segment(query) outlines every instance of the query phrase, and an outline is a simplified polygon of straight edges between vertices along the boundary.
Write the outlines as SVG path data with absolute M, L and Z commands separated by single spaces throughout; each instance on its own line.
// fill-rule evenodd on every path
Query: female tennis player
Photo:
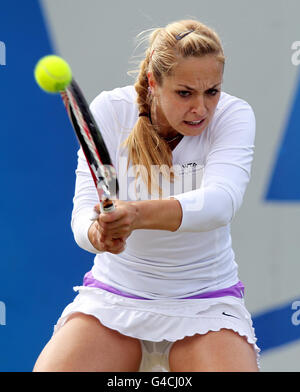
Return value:
M 250 315 L 244 304 L 244 287 L 238 276 L 238 269 L 231 243 L 230 224 L 241 206 L 246 187 L 249 181 L 254 148 L 255 122 L 253 111 L 247 102 L 222 91 L 225 58 L 218 34 L 207 26 L 195 20 L 181 20 L 146 33 L 150 43 L 134 85 L 103 92 L 91 103 L 91 110 L 100 128 L 118 174 L 120 188 L 115 211 L 100 215 L 96 191 L 83 153 L 79 149 L 72 224 L 75 239 L 79 246 L 95 255 L 93 267 L 85 276 L 82 285 L 74 288 L 78 293 L 73 302 L 65 308 L 55 327 L 53 336 L 40 355 L 34 367 L 35 371 L 207 371 L 258 371 L 258 359 L 259 351 Z M 91 220 L 95 209 L 98 213 L 97 219 Z

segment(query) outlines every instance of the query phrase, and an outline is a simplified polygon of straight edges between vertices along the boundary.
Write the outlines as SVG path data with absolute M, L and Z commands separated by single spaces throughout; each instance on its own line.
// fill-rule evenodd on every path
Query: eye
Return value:
M 184 98 L 190 96 L 191 93 L 189 91 L 183 90 L 179 90 L 181 91 L 177 91 L 177 93 L 180 97 Z
M 220 91 L 216 89 L 211 89 L 207 91 L 207 94 L 211 96 L 214 96 Z

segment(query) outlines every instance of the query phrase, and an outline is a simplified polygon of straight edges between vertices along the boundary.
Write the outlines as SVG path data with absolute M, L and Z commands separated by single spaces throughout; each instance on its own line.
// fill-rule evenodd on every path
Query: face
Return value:
M 223 73 L 223 65 L 213 56 L 208 56 L 201 58 L 190 57 L 181 60 L 175 69 L 172 76 L 165 77 L 160 87 L 156 82 L 150 72 L 148 75 L 149 86 L 154 97 L 153 102 L 154 120 L 159 126 L 159 133 L 163 136 L 171 136 L 177 133 L 187 136 L 191 136 L 200 135 L 209 124 L 213 116 L 220 97 L 221 88 Z

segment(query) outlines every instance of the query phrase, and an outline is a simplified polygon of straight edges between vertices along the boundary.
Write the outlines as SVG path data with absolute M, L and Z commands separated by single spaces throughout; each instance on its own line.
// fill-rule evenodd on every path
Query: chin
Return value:
M 189 127 L 183 127 L 179 128 L 178 126 L 178 132 L 185 136 L 198 136 L 202 134 L 206 129 L 207 128 L 207 124 L 206 122 L 200 127 L 195 127 L 194 129 Z

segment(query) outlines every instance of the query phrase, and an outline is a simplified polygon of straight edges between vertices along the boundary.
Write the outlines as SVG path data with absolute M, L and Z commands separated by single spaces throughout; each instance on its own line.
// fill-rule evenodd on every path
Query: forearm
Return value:
M 137 220 L 136 229 L 148 229 L 159 230 L 176 231 L 180 226 L 182 219 L 182 211 L 181 206 L 179 201 L 175 199 L 168 199 L 166 200 L 150 200 L 134 202 L 133 204 L 135 205 L 137 213 Z
M 173 231 L 194 232 L 209 231 L 225 225 L 229 223 L 233 216 L 233 210 L 232 199 L 226 191 L 217 187 L 209 187 L 205 189 L 200 189 L 165 200 L 152 200 L 132 202 L 136 209 L 136 223 L 134 229 L 148 229 Z

